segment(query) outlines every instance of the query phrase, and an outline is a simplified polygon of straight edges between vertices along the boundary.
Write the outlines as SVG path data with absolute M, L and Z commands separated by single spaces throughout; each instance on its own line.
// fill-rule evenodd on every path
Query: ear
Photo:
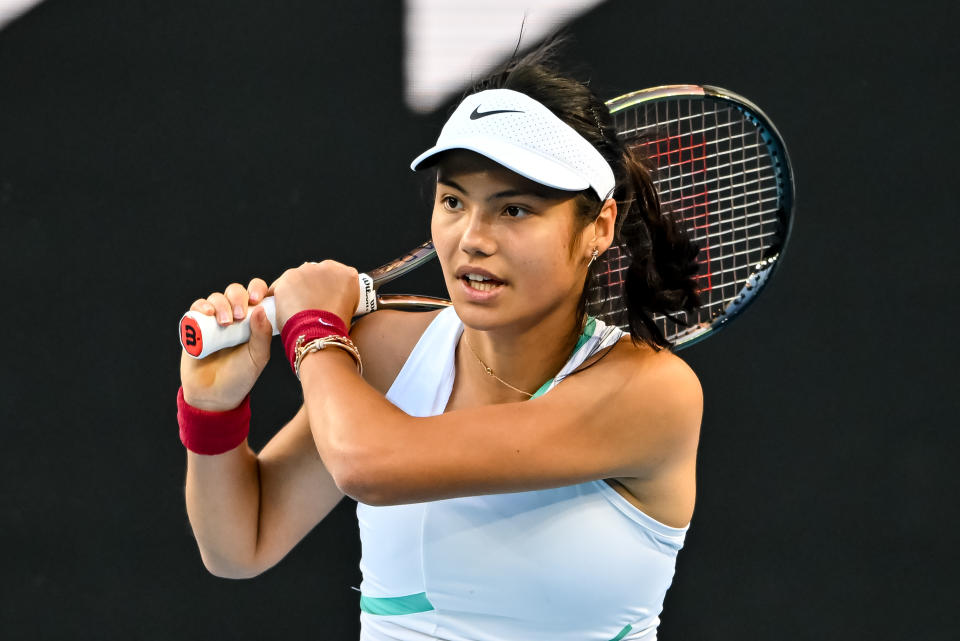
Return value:
M 588 261 L 595 248 L 601 255 L 609 248 L 613 241 L 616 227 L 616 221 L 618 213 L 617 202 L 610 197 L 604 203 L 596 219 L 588 226 L 588 230 L 592 229 L 592 238 L 588 231 L 585 247 Z

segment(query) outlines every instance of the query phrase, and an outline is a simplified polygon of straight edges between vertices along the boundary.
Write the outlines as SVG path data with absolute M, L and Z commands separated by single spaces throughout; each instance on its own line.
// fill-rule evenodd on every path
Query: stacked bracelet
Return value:
M 346 351 L 351 355 L 357 366 L 358 370 L 362 375 L 362 364 L 357 346 L 349 339 L 347 326 L 339 316 L 323 310 L 304 310 L 294 315 L 285 323 L 281 333 L 284 349 L 292 368 L 298 379 L 301 361 L 308 354 L 333 346 Z
M 186 448 L 194 453 L 206 455 L 216 455 L 232 450 L 243 442 L 248 436 L 251 413 L 248 395 L 236 409 L 220 412 L 205 411 L 194 407 L 186 403 L 181 386 L 177 397 L 179 430 L 181 441 Z
M 336 347 L 342 349 L 352 356 L 358 370 L 358 374 L 362 375 L 363 368 L 359 352 L 355 344 L 348 338 L 344 336 L 334 335 L 330 335 L 325 337 L 306 342 L 304 336 L 300 336 L 296 343 L 294 360 L 293 365 L 295 373 L 299 381 L 300 377 L 299 371 L 302 360 L 308 354 L 324 349 L 329 346 Z

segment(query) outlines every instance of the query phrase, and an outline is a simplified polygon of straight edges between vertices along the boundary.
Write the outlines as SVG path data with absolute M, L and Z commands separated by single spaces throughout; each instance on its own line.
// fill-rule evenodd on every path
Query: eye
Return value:
M 454 196 L 449 195 L 442 198 L 442 203 L 446 209 L 450 209 L 453 210 L 461 208 L 461 203 L 459 199 Z
M 530 215 L 532 212 L 526 208 L 518 205 L 509 205 L 504 208 L 504 214 L 509 217 L 514 218 L 523 218 Z

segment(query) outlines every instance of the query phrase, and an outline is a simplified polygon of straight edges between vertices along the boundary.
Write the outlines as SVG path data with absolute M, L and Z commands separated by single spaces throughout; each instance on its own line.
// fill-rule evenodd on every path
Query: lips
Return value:
M 480 293 L 492 292 L 505 284 L 498 276 L 484 269 L 470 266 L 466 266 L 459 268 L 456 272 L 456 276 L 469 291 Z
M 480 277 L 484 280 L 496 281 L 500 283 L 505 282 L 495 274 L 483 268 L 469 265 L 458 267 L 454 275 L 459 279 L 465 278 L 469 275 Z

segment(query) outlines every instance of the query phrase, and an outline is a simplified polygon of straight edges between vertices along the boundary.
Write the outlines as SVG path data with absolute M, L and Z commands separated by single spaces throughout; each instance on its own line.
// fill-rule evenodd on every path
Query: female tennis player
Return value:
M 437 313 L 373 312 L 348 329 L 358 298 L 356 270 L 335 262 L 309 263 L 287 271 L 270 287 L 260 278 L 198 300 L 191 307 L 227 325 L 251 314 L 251 341 L 201 360 L 182 358 L 179 415 L 181 437 L 188 449 L 187 511 L 206 567 L 219 577 L 254 577 L 280 561 L 345 495 L 356 499 L 362 544 L 361 640 L 654 640 L 662 606 L 694 507 L 696 454 L 703 403 L 697 376 L 668 347 L 649 316 L 696 308 L 694 246 L 661 214 L 649 175 L 635 151 L 618 140 L 607 108 L 586 86 L 559 73 L 543 49 L 480 82 L 451 115 L 434 146 L 416 158 L 412 167 L 435 176 L 432 235 L 453 306 Z M 248 447 L 249 393 L 269 358 L 270 326 L 258 302 L 273 293 L 285 348 L 302 385 L 304 406 L 257 454 Z M 596 272 L 604 253 L 615 243 L 633 256 L 624 291 L 630 335 L 587 315 L 605 297 Z

